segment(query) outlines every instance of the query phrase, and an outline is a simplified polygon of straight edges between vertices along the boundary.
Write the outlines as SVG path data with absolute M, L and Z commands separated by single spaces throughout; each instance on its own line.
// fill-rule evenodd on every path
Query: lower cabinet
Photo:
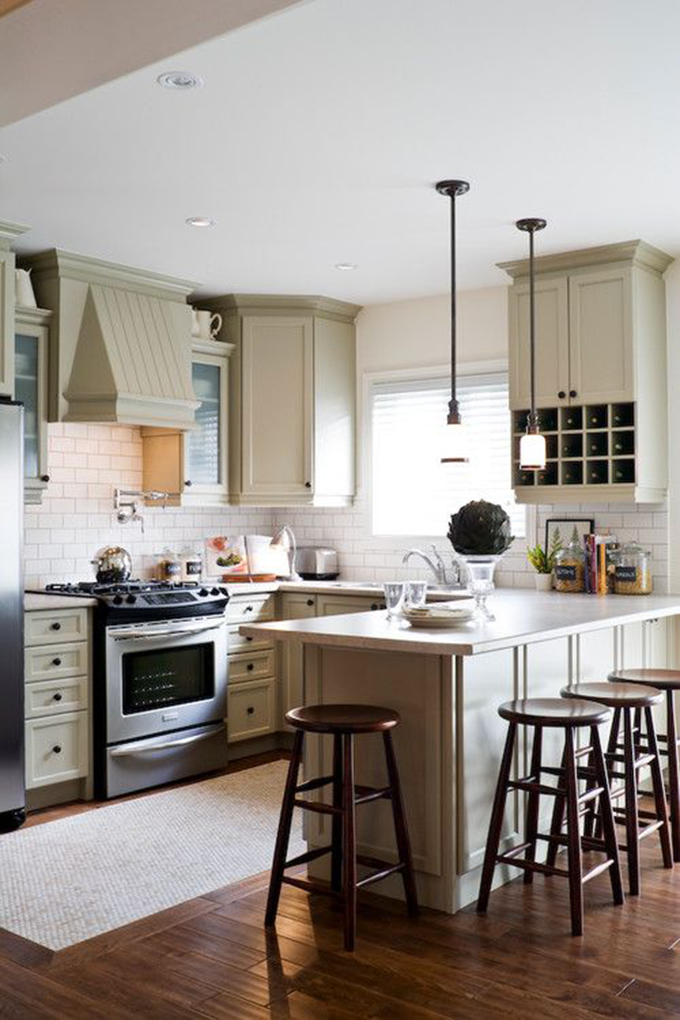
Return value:
M 262 622 L 272 619 L 274 615 L 275 598 L 274 594 L 233 595 L 227 607 L 229 672 L 228 701 L 228 738 L 230 743 L 264 736 L 277 731 L 277 683 L 276 650 L 273 640 L 246 638 L 239 633 L 239 628 L 243 623 Z
M 228 723 L 229 741 L 233 742 L 263 736 L 276 730 L 276 681 L 273 676 L 263 680 L 233 684 L 229 691 L 229 714 Z
M 88 609 L 63 609 L 29 612 L 25 617 L 25 753 L 26 789 L 30 790 L 72 780 L 85 779 L 89 774 L 90 746 L 89 691 L 90 657 L 88 637 Z

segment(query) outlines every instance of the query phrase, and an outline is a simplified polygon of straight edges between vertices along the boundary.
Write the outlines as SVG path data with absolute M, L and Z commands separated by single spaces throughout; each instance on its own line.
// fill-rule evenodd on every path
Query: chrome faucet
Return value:
M 459 584 L 459 577 L 457 564 L 453 562 L 453 578 L 450 582 L 447 568 L 434 543 L 431 544 L 432 554 L 432 558 L 419 549 L 411 549 L 406 552 L 402 560 L 402 564 L 406 565 L 413 556 L 419 557 L 425 562 L 432 572 L 436 584 L 444 586 Z

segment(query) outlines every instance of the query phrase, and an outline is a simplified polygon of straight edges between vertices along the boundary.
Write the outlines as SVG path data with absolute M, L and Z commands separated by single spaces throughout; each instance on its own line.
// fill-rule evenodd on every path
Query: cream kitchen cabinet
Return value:
M 0 222 L 0 396 L 13 397 L 14 385 L 15 342 L 14 338 L 15 312 L 15 256 L 10 247 L 11 243 L 29 228 L 6 222 Z
M 223 336 L 235 346 L 230 391 L 229 500 L 235 504 L 259 506 L 350 506 L 355 493 L 355 402 L 356 382 L 354 321 L 359 307 L 323 298 L 289 298 L 248 295 L 231 295 L 208 302 L 209 308 L 223 315 Z
M 24 483 L 25 503 L 40 504 L 44 490 L 49 482 L 47 430 L 49 322 L 52 312 L 41 309 L 17 306 L 15 318 L 14 397 L 24 404 L 24 451 L 25 476 Z
M 513 484 L 519 501 L 542 503 L 609 501 L 661 502 L 667 490 L 667 428 L 665 287 L 662 274 L 672 259 L 641 240 L 536 258 L 536 400 L 549 454 L 545 471 L 524 473 L 519 466 L 519 439 L 524 430 L 530 402 L 528 268 L 527 260 L 500 264 L 513 279 L 509 294 L 509 344 L 510 404 L 513 414 Z
M 228 738 L 230 744 L 265 736 L 277 732 L 277 680 L 276 647 L 273 640 L 254 640 L 240 636 L 239 628 L 243 623 L 262 622 L 273 619 L 275 611 L 275 595 L 266 593 L 232 595 L 227 607 L 229 676 L 228 687 Z
M 168 502 L 170 506 L 201 506 L 224 505 L 229 502 L 228 469 L 228 416 L 229 360 L 234 347 L 230 344 L 196 339 L 192 346 L 192 382 L 196 398 L 200 402 L 195 414 L 195 428 L 188 430 L 142 427 L 143 459 L 143 489 L 176 493 Z

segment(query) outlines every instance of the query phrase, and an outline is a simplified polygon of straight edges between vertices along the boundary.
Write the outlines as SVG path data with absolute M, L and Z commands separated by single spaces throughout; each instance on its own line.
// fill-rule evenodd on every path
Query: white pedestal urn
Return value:
M 514 539 L 511 533 L 510 517 L 500 505 L 481 500 L 465 504 L 450 520 L 448 537 L 459 557 L 465 565 L 467 573 L 467 582 L 476 604 L 476 614 L 480 619 L 491 620 L 495 619 L 486 601 L 494 588 L 494 572 L 497 564 Z

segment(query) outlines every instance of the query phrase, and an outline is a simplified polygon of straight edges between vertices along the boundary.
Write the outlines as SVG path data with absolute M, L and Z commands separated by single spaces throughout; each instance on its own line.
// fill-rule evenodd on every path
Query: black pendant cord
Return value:
M 456 307 L 456 199 L 455 192 L 451 194 L 450 202 L 451 214 L 450 225 L 451 235 L 450 239 L 451 283 L 451 398 L 449 403 L 448 424 L 457 424 L 461 421 L 457 397 L 456 362 L 457 353 L 456 336 L 457 320 Z
M 536 406 L 536 363 L 535 340 L 535 304 L 534 235 L 537 230 L 543 229 L 546 225 L 546 221 L 538 218 L 526 218 L 516 222 L 517 229 L 529 233 L 529 299 L 530 303 L 529 316 L 530 366 L 530 411 L 527 417 L 527 432 L 536 434 L 539 430 L 539 421 Z

